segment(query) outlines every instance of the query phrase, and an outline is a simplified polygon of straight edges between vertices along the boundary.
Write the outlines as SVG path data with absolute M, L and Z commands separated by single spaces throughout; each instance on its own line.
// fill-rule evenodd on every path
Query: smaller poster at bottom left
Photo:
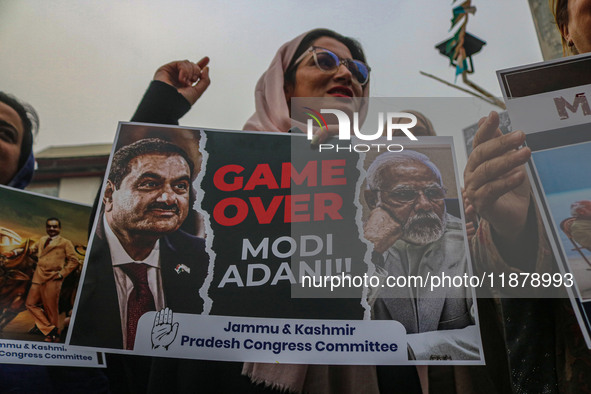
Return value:
M 0 274 L 0 364 L 4 363 L 88 367 L 106 367 L 105 359 L 102 353 L 77 349 L 64 344 L 88 240 L 87 232 L 91 210 L 88 206 L 7 187 L 0 185 Z

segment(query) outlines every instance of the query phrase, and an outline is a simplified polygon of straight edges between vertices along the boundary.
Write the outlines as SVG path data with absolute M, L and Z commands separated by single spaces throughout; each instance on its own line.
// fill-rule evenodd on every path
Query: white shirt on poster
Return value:
M 157 311 L 162 309 L 166 306 L 160 270 L 159 249 L 159 241 L 156 242 L 153 249 L 150 254 L 146 259 L 139 261 L 132 259 L 124 249 L 119 240 L 110 227 L 105 217 L 103 217 L 103 223 L 106 239 L 109 246 L 118 298 L 123 338 L 123 347 L 126 348 L 127 344 L 127 306 L 129 297 L 133 289 L 133 284 L 130 278 L 124 272 L 121 268 L 122 265 L 130 263 L 143 263 L 148 265 L 147 273 L 148 285 L 154 297 L 155 306 Z

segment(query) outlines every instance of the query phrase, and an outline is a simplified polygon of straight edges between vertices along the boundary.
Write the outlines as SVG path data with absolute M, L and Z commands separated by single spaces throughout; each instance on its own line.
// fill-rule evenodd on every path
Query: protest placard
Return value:
M 479 364 L 483 361 L 472 286 L 450 281 L 471 274 L 452 144 L 449 137 L 416 142 L 403 152 L 324 152 L 312 149 L 305 135 L 274 133 L 214 130 L 142 124 L 121 123 L 98 209 L 68 344 L 108 350 L 112 352 L 213 360 L 329 364 L 413 364 L 446 363 Z M 393 234 L 377 225 L 390 205 L 392 215 L 402 221 Z M 404 182 L 386 178 L 400 165 L 400 172 L 414 168 Z M 414 203 L 425 206 L 410 215 Z M 374 183 L 363 183 L 369 171 Z M 382 248 L 378 253 L 373 244 L 379 240 Z M 389 182 L 392 190 L 378 189 Z M 378 204 L 376 199 L 390 199 Z
M 74 349 L 64 344 L 87 244 L 87 232 L 90 215 L 90 207 L 0 185 L 0 284 L 0 363 L 78 366 L 94 367 L 105 366 L 103 354 L 97 352 Z
M 566 287 L 587 344 L 591 348 L 591 325 L 589 321 L 591 310 L 591 242 L 591 179 L 589 175 L 591 168 L 588 158 L 591 147 L 590 119 L 591 111 L 587 98 L 591 93 L 591 76 L 588 71 L 591 66 L 591 58 L 588 54 L 498 71 L 498 76 L 510 116 L 513 129 L 522 129 L 526 134 L 526 143 L 533 153 L 528 165 L 532 186 L 560 273 L 565 280 L 570 280 Z M 547 286 L 547 282 L 540 282 L 539 287 Z

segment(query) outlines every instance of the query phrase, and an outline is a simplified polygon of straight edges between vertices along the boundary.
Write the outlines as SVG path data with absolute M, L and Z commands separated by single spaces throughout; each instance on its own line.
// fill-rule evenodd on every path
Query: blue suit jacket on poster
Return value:
M 118 299 L 109 248 L 103 230 L 100 225 L 95 234 L 92 245 L 76 314 L 70 343 L 74 345 L 118 349 L 124 348 Z M 209 258 L 206 252 L 204 239 L 193 236 L 185 232 L 179 230 L 160 239 L 160 268 L 166 304 L 173 312 L 197 314 L 203 312 L 203 301 L 198 292 L 207 276 Z M 184 272 L 177 273 L 175 269 L 178 264 L 183 264 L 190 269 L 190 273 Z

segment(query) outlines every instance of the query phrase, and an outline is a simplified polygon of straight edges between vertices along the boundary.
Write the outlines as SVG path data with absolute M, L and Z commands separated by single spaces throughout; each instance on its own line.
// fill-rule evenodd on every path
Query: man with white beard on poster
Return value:
M 467 272 L 466 244 L 461 220 L 447 213 L 444 188 L 440 171 L 426 155 L 414 151 L 406 150 L 398 153 L 384 153 L 377 157 L 367 170 L 367 187 L 364 196 L 371 211 L 364 225 L 365 238 L 373 243 L 376 268 L 384 276 L 408 278 L 412 276 L 426 278 L 430 276 L 464 276 Z M 479 344 L 477 328 L 474 324 L 473 301 L 469 287 L 438 286 L 432 289 L 428 286 L 420 287 L 394 287 L 384 286 L 379 289 L 373 309 L 373 319 L 399 321 L 405 328 L 412 358 L 419 360 L 438 360 L 479 359 Z

